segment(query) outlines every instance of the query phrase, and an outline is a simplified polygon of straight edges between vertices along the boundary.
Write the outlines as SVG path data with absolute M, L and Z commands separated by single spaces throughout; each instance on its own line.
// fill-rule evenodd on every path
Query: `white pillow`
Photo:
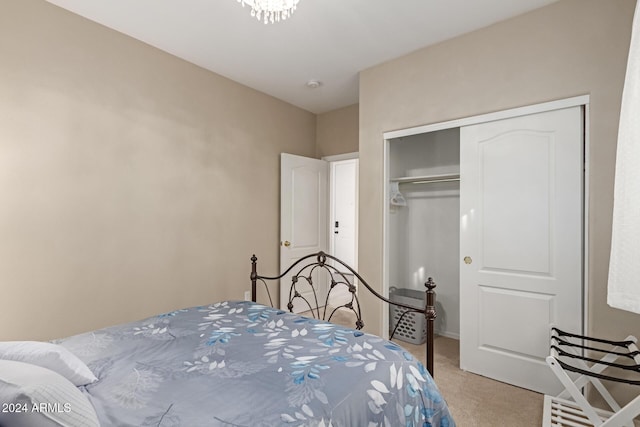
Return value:
M 9 341 L 5 342 L 0 342 L 0 359 L 7 360 L 19 361 L 43 367 L 54 371 L 65 377 L 75 385 L 78 386 L 85 385 L 97 381 L 97 379 L 87 366 L 76 356 L 64 347 L 53 343 L 32 341 Z
M 16 427 L 48 427 L 52 426 L 75 427 L 100 427 L 95 410 L 86 396 L 67 379 L 55 372 L 42 367 L 21 362 L 6 360 L 0 360 L 0 415 L 0 425 Z

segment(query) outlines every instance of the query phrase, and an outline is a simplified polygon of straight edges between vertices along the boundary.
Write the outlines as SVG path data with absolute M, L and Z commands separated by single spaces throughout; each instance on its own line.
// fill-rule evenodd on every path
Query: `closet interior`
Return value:
M 436 334 L 458 339 L 460 335 L 460 295 L 459 291 L 460 217 L 460 128 L 453 128 L 390 139 L 388 157 L 389 176 L 388 230 L 388 262 L 389 294 L 403 290 L 425 291 L 424 283 L 432 276 L 437 286 L 437 317 L 435 325 Z

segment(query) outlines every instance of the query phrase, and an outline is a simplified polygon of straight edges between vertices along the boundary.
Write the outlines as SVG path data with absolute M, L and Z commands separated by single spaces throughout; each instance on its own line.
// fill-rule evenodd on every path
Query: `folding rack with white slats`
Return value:
M 544 400 L 543 427 L 561 426 L 572 427 L 600 426 L 605 427 L 634 427 L 633 419 L 640 414 L 640 395 L 621 408 L 600 380 L 607 380 L 640 386 L 640 352 L 636 344 L 638 339 L 630 335 L 623 341 L 612 341 L 567 333 L 554 327 L 551 334 L 550 356 L 546 358 L 548 364 L 566 389 L 556 397 L 545 395 Z M 613 411 L 605 411 L 592 407 L 580 391 L 589 383 L 597 390 Z M 615 373 L 632 372 L 631 376 L 638 374 L 638 380 L 602 373 L 607 368 Z M 585 351 L 595 354 L 604 354 L 599 360 L 583 355 Z M 578 374 L 577 378 L 573 379 L 569 376 L 569 371 Z M 616 363 L 620 359 L 627 363 Z

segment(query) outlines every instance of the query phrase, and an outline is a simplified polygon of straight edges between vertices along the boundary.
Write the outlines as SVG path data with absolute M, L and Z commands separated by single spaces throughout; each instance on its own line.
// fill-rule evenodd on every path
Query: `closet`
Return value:
M 550 331 L 553 326 L 578 334 L 585 330 L 585 242 L 588 237 L 584 226 L 587 209 L 585 202 L 585 122 L 588 117 L 588 96 L 583 96 L 404 130 L 385 133 L 384 263 L 383 290 L 392 298 L 398 288 L 424 292 L 424 282 L 431 276 L 437 284 L 435 334 L 460 340 L 460 367 L 465 370 L 546 394 L 553 394 L 560 385 L 545 362 L 549 347 Z M 393 326 L 395 313 L 383 313 L 389 326 Z
M 444 130 L 397 138 L 390 141 L 389 150 L 390 201 L 389 206 L 389 284 L 391 293 L 398 288 L 424 291 L 424 284 L 430 276 L 437 281 L 437 317 L 435 325 L 436 334 L 458 339 L 460 334 L 459 269 L 458 260 L 460 235 L 459 212 L 460 133 L 458 128 Z

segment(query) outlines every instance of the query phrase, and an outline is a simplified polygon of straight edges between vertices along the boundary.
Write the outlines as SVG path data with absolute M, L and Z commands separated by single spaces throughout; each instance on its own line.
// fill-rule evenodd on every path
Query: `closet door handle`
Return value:
M 288 247 L 290 247 L 291 243 L 289 241 L 285 241 L 281 244 L 283 244 L 283 246 Z
M 466 264 L 471 264 L 472 262 L 472 258 L 468 256 L 465 256 L 463 260 L 465 263 Z

